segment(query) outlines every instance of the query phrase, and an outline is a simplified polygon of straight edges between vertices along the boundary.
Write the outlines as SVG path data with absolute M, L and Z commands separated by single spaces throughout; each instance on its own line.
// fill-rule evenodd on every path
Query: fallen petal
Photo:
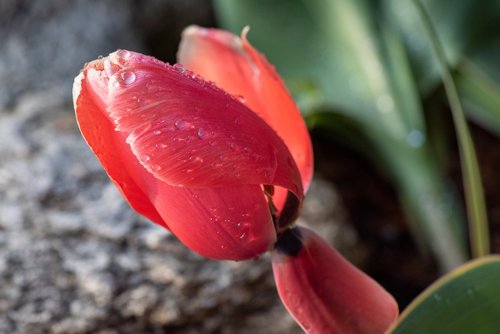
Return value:
M 282 234 L 279 239 L 275 248 L 272 253 L 273 270 L 278 292 L 283 303 L 287 309 L 306 332 L 322 334 L 328 333 L 379 334 L 385 333 L 398 316 L 398 307 L 393 297 L 375 281 L 351 264 L 327 243 L 312 231 L 302 227 L 295 227 Z

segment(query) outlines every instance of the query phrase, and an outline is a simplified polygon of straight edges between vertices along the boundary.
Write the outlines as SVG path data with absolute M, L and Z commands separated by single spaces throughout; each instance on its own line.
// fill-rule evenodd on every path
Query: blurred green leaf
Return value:
M 464 62 L 458 68 L 454 75 L 460 95 L 466 107 L 467 116 L 481 126 L 500 136 L 500 85 L 489 76 L 470 62 Z
M 413 301 L 402 314 L 398 322 L 390 333 L 397 334 L 412 334 L 416 333 L 437 334 L 449 333 L 458 334 L 486 334 L 497 333 L 499 329 L 500 299 L 500 256 L 489 256 L 469 263 L 457 269 L 443 277 L 432 285 Z
M 219 0 L 215 2 L 220 21 L 235 32 L 239 32 L 242 26 L 249 24 L 251 28 L 249 39 L 257 47 L 262 50 L 283 76 L 300 104 L 305 115 L 312 117 L 317 110 L 341 114 L 352 121 L 367 140 L 363 139 L 364 151 L 377 152 L 372 154 L 373 160 L 391 175 L 400 194 L 415 236 L 423 249 L 431 249 L 443 269 L 447 270 L 465 261 L 465 241 L 460 210 L 449 202 L 454 202 L 440 171 L 439 166 L 430 153 L 423 113 L 408 57 L 398 31 L 386 17 L 383 8 L 376 2 L 361 0 L 303 0 L 277 0 L 273 1 L 251 0 Z M 333 117 L 318 115 L 315 124 L 347 137 L 346 130 L 334 124 Z M 301 87 L 315 87 L 315 89 L 301 89 Z
M 467 0 L 447 1 L 422 0 L 423 4 L 428 11 L 432 22 L 437 32 L 446 54 L 449 66 L 455 67 L 460 61 L 464 54 L 475 54 L 480 50 L 484 50 L 489 45 L 498 47 L 500 27 L 500 1 L 496 0 L 486 1 Z M 439 72 L 436 60 L 431 51 L 427 46 L 426 34 L 421 24 L 416 11 L 411 1 L 391 0 L 383 0 L 385 11 L 403 36 L 405 46 L 409 54 L 420 92 L 425 96 L 439 85 Z M 494 61 L 498 67 L 498 57 Z M 488 57 L 487 53 L 482 55 Z
M 455 82 L 450 70 L 444 49 L 428 13 L 428 9 L 423 6 L 420 0 L 413 0 L 414 5 L 417 10 L 420 17 L 422 25 L 425 29 L 426 36 L 439 65 L 440 74 L 442 78 L 443 83 L 450 107 L 458 144 L 462 171 L 462 175 L 468 218 L 471 252 L 473 257 L 478 257 L 486 255 L 490 253 L 488 222 L 481 175 L 479 169 L 478 161 L 475 148 Z

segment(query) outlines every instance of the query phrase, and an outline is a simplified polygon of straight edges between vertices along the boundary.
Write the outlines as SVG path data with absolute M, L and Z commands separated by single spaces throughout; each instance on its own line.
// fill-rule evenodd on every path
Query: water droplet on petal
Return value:
M 151 169 L 154 171 L 160 171 L 162 168 L 160 165 L 154 164 L 152 166 L 151 164 Z
M 156 143 L 155 146 L 157 149 L 163 149 L 168 147 L 169 146 L 163 143 Z
M 203 139 L 206 138 L 206 134 L 205 130 L 204 130 L 201 128 L 199 128 L 197 134 L 197 135 L 199 139 Z
M 236 97 L 238 101 L 244 104 L 246 101 L 246 99 L 241 95 L 237 95 Z
M 185 71 L 184 67 L 182 65 L 178 64 L 174 64 L 173 67 L 174 69 L 180 73 L 184 73 Z
M 154 130 L 153 133 L 155 135 L 160 135 L 162 133 L 161 130 Z
M 177 120 L 175 123 L 175 127 L 180 130 L 183 130 L 187 128 L 188 127 L 188 123 L 186 121 L 182 120 Z
M 192 76 L 193 80 L 194 80 L 199 83 L 199 84 L 203 86 L 205 83 L 204 79 L 200 75 L 196 75 L 196 74 Z
M 116 52 L 116 56 L 121 59 L 126 60 L 130 57 L 131 53 L 129 51 L 125 50 L 119 50 Z
M 142 155 L 141 155 L 139 159 L 140 159 L 140 161 L 144 162 L 148 162 L 150 160 L 150 156 L 146 154 Z
M 120 75 L 122 80 L 125 85 L 129 85 L 136 81 L 136 74 L 132 71 L 122 71 Z

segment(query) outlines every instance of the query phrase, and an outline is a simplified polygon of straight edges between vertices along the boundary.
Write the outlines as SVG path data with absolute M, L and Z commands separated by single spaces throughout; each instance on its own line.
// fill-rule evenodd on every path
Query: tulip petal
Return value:
M 201 75 L 207 79 L 214 81 L 217 85 L 233 95 L 244 97 L 244 103 L 265 120 L 278 134 L 283 140 L 289 149 L 301 173 L 303 186 L 307 189 L 311 181 L 313 170 L 313 158 L 311 141 L 303 119 L 280 77 L 266 59 L 252 47 L 246 38 L 247 28 L 243 32 L 241 38 L 223 30 L 213 29 L 207 29 L 195 26 L 190 26 L 184 30 L 177 57 L 179 62 L 194 72 Z
M 127 51 L 127 58 L 123 57 L 123 50 L 114 53 L 87 71 L 96 93 L 106 106 L 106 114 L 110 122 L 114 123 L 116 130 L 126 135 L 126 141 L 141 164 L 158 179 L 170 185 L 205 188 L 215 186 L 233 186 L 243 184 L 270 184 L 288 189 L 302 200 L 303 194 L 300 173 L 286 145 L 262 119 L 241 103 L 210 83 L 179 67 L 167 65 L 153 58 Z
M 122 167 L 124 163 L 115 145 L 115 134 L 114 127 L 104 115 L 102 111 L 104 107 L 101 101 L 95 98 L 91 90 L 86 79 L 86 70 L 83 70 L 75 79 L 73 91 L 74 106 L 79 127 L 82 134 L 90 147 L 98 158 L 107 173 L 128 202 L 137 212 L 158 224 L 168 228 L 167 226 L 145 194 L 127 172 Z
M 276 235 L 267 202 L 260 186 L 253 185 L 210 188 L 199 188 L 175 187 L 160 183 L 156 193 L 151 195 L 153 202 L 172 231 L 186 246 L 203 256 L 214 259 L 242 260 L 255 258 L 270 249 L 276 240 Z
M 280 236 L 272 255 L 273 270 L 278 291 L 285 306 L 307 333 L 340 333 L 373 334 L 385 333 L 398 316 L 398 307 L 393 297 L 376 282 L 347 261 L 315 233 L 303 227 L 297 227 L 286 232 Z

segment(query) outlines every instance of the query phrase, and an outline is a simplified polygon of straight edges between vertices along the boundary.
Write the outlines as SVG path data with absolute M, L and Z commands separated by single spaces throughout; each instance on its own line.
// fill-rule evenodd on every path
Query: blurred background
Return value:
M 268 257 L 242 263 L 209 261 L 191 253 L 166 231 L 132 213 L 111 183 L 80 135 L 74 117 L 71 96 L 72 82 L 84 63 L 120 48 L 143 52 L 173 64 L 182 29 L 191 24 L 229 29 L 236 33 L 250 24 L 249 40 L 268 57 L 286 81 L 311 130 L 315 150 L 316 176 L 309 192 L 299 223 L 313 226 L 354 263 L 374 277 L 396 297 L 402 309 L 439 275 L 469 258 L 459 160 L 447 101 L 439 78 L 438 67 L 411 1 L 384 0 L 278 1 L 130 0 L 46 1 L 0 0 L 0 333 L 301 333 L 281 304 L 275 291 Z M 472 127 L 485 188 L 493 252 L 500 251 L 500 195 L 497 175 L 500 168 L 500 57 L 500 1 L 424 1 L 444 48 Z

